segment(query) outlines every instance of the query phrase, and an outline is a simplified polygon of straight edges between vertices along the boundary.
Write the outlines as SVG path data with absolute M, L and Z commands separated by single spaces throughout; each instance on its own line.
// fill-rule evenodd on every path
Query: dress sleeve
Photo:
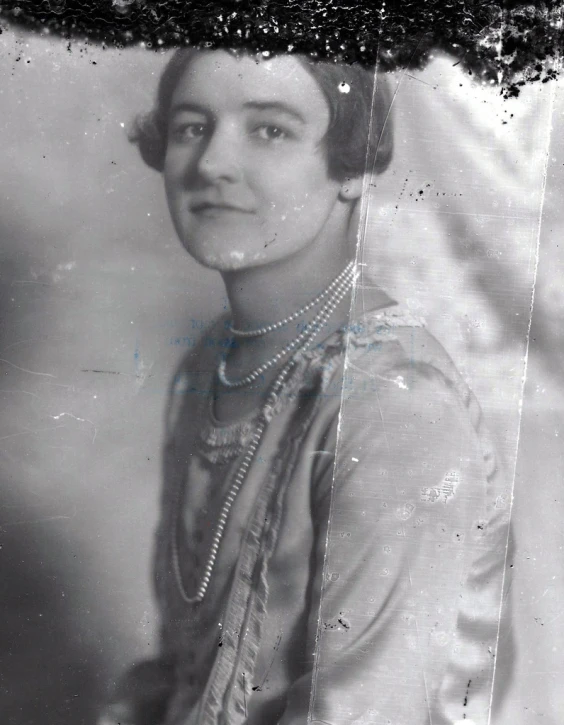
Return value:
M 315 570 L 312 575 L 313 605 L 309 615 L 308 652 L 313 655 L 311 669 L 291 685 L 285 712 L 278 725 L 303 725 L 307 722 L 329 725 L 486 725 L 488 718 L 507 534 L 506 520 L 497 520 L 494 485 L 495 465 L 484 460 L 484 451 L 463 400 L 451 384 L 433 366 L 395 368 L 385 376 L 371 375 L 353 365 L 345 381 L 345 393 L 339 421 L 335 421 L 336 463 L 317 484 L 313 515 L 318 523 Z

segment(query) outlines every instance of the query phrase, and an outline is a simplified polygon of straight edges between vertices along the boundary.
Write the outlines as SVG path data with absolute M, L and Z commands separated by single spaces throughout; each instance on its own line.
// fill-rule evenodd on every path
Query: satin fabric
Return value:
M 510 498 L 477 403 L 447 354 L 419 320 L 397 309 L 377 310 L 332 335 L 322 347 L 299 356 L 297 370 L 268 414 L 269 422 L 256 457 L 233 506 L 204 602 L 190 605 L 182 600 L 171 561 L 174 531 L 185 588 L 194 592 L 212 534 L 200 534 L 206 522 L 213 528 L 226 490 L 239 462 L 250 427 L 214 431 L 217 447 L 202 445 L 202 432 L 215 424 L 206 415 L 214 368 L 204 345 L 198 357 L 188 359 L 176 377 L 170 396 L 161 519 L 155 548 L 155 582 L 162 619 L 161 656 L 173 668 L 164 725 L 301 725 L 305 723 L 396 725 L 487 725 L 489 716 L 508 528 Z

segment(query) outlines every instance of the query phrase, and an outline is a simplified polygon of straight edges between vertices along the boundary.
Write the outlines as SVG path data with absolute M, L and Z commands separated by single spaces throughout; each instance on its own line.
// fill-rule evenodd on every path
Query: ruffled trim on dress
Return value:
M 212 464 L 224 465 L 240 455 L 250 443 L 256 426 L 258 411 L 247 418 L 225 425 L 220 424 L 213 415 L 213 395 L 211 394 L 202 400 L 198 410 L 198 415 L 202 423 L 199 433 L 197 442 L 199 453 Z
M 223 626 L 223 647 L 212 671 L 200 716 L 201 725 L 212 725 L 220 722 L 236 725 L 246 720 L 245 698 L 251 698 L 255 665 L 259 651 L 269 595 L 268 576 L 268 563 L 276 547 L 282 516 L 285 496 L 303 435 L 317 412 L 322 396 L 313 395 L 306 410 L 298 409 L 287 427 L 288 433 L 282 440 L 271 469 L 259 494 L 242 549 L 235 576 L 237 583 L 233 590 Z M 304 354 L 285 390 L 297 389 L 299 381 L 320 392 L 323 375 L 317 364 L 310 368 L 308 357 Z M 272 410 L 273 415 L 289 398 L 281 394 Z M 314 374 L 305 381 L 303 372 L 311 370 Z M 336 355 L 339 347 L 332 348 L 331 355 Z M 318 361 L 324 360 L 324 356 L 315 356 Z

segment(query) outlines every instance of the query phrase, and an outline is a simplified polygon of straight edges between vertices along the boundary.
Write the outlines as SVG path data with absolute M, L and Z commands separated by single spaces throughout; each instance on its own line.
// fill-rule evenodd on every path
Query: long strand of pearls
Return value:
M 178 525 L 182 507 L 181 497 L 182 487 L 178 488 L 177 502 L 172 534 L 172 562 L 174 574 L 179 592 L 184 602 L 191 605 L 201 602 L 204 598 L 210 582 L 215 563 L 228 519 L 229 514 L 236 497 L 244 482 L 249 469 L 260 443 L 267 424 L 266 410 L 273 405 L 280 390 L 295 364 L 295 360 L 291 360 L 281 370 L 272 386 L 264 406 L 259 417 L 255 431 L 224 500 L 214 532 L 208 558 L 201 579 L 194 596 L 189 596 L 185 589 L 180 566 L 180 559 L 178 549 Z
M 172 532 L 172 567 L 179 592 L 184 602 L 190 605 L 201 603 L 206 595 L 232 506 L 245 480 L 258 449 L 267 425 L 267 410 L 273 406 L 282 387 L 297 363 L 294 356 L 281 369 L 274 381 L 258 418 L 255 430 L 223 502 L 219 517 L 214 532 L 208 558 L 194 596 L 189 596 L 185 588 L 182 576 L 178 546 L 178 528 L 182 510 L 182 486 L 178 487 L 176 512 L 173 522 Z M 294 342 L 292 350 L 299 346 L 302 350 L 308 347 L 325 324 L 352 284 L 354 277 L 354 271 L 352 265 L 343 280 L 323 309 Z M 241 381 L 229 382 L 232 387 L 239 387 L 245 384 L 251 374 Z M 272 362 L 269 367 L 276 363 Z
M 352 270 L 355 263 L 352 260 L 339 275 L 316 297 L 291 315 L 276 322 L 256 329 L 247 331 L 239 330 L 230 326 L 230 331 L 233 336 L 243 338 L 260 337 L 278 329 L 301 317 L 308 311 L 316 306 L 328 296 L 345 278 Z
M 329 299 L 321 310 L 297 337 L 289 343 L 271 358 L 240 379 L 234 380 L 228 379 L 225 372 L 226 364 L 225 358 L 220 361 L 217 372 L 220 382 L 227 388 L 233 389 L 247 386 L 253 383 L 264 373 L 276 365 L 292 351 L 308 344 L 318 333 L 326 323 L 334 310 L 346 295 L 352 284 L 354 277 L 354 269 L 351 265 L 341 282 L 337 285 Z

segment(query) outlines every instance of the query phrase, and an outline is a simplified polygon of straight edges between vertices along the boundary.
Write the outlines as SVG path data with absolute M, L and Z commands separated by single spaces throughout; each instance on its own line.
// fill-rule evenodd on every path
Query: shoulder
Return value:
M 332 378 L 339 389 L 339 404 L 330 426 L 330 440 L 336 455 L 335 466 L 317 486 L 315 492 L 321 502 L 331 489 L 334 477 L 338 478 L 338 490 L 345 495 L 366 497 L 366 492 L 354 490 L 356 485 L 377 489 L 401 482 L 397 489 L 419 505 L 450 500 L 455 488 L 472 508 L 486 515 L 505 491 L 505 477 L 499 467 L 496 452 L 477 400 L 445 349 L 427 329 L 424 321 L 400 310 L 373 313 L 351 323 L 342 340 L 341 358 L 342 386 L 335 369 Z
M 459 393 L 464 386 L 461 376 L 445 349 L 428 330 L 423 319 L 401 309 L 394 309 L 368 314 L 350 324 L 346 337 L 345 386 L 355 380 L 372 379 L 381 391 L 404 391 L 422 388 L 439 387 L 456 389 Z
M 213 318 L 211 322 L 199 331 L 194 343 L 185 355 L 180 359 L 171 382 L 171 386 L 174 384 L 176 377 L 183 375 L 191 375 L 200 371 L 208 371 L 215 368 L 219 354 L 224 351 L 231 339 L 228 323 L 229 317 L 224 313 Z
M 356 319 L 349 325 L 347 339 L 347 355 L 349 360 L 369 373 L 373 370 L 408 366 L 426 368 L 434 368 L 438 371 L 455 373 L 454 364 L 442 346 L 428 330 L 424 319 L 399 308 L 364 314 L 362 318 Z
M 378 419 L 388 426 L 394 425 L 427 434 L 453 426 L 459 431 L 464 430 L 482 435 L 482 417 L 480 407 L 468 386 L 445 349 L 427 329 L 424 320 L 399 308 L 365 315 L 351 324 L 347 337 L 343 382 L 343 415 L 348 414 L 351 421 L 357 421 L 353 428 L 364 425 L 365 421 Z
M 165 428 L 170 433 L 175 427 L 185 406 L 207 394 L 218 362 L 219 355 L 229 343 L 230 337 L 227 326 L 228 318 L 227 314 L 221 314 L 214 319 L 200 334 L 194 346 L 182 357 L 173 373 L 169 384 L 165 414 Z
M 354 498 L 357 485 L 368 489 L 375 485 L 378 491 L 388 491 L 401 481 L 401 489 L 410 501 L 422 503 L 427 491 L 441 491 L 452 486 L 459 489 L 469 501 L 483 495 L 486 477 L 483 440 L 468 403 L 473 397 L 444 349 L 426 329 L 423 321 L 397 314 L 373 316 L 362 328 L 351 332 L 345 361 L 342 402 L 336 426 L 336 469 L 341 489 Z

